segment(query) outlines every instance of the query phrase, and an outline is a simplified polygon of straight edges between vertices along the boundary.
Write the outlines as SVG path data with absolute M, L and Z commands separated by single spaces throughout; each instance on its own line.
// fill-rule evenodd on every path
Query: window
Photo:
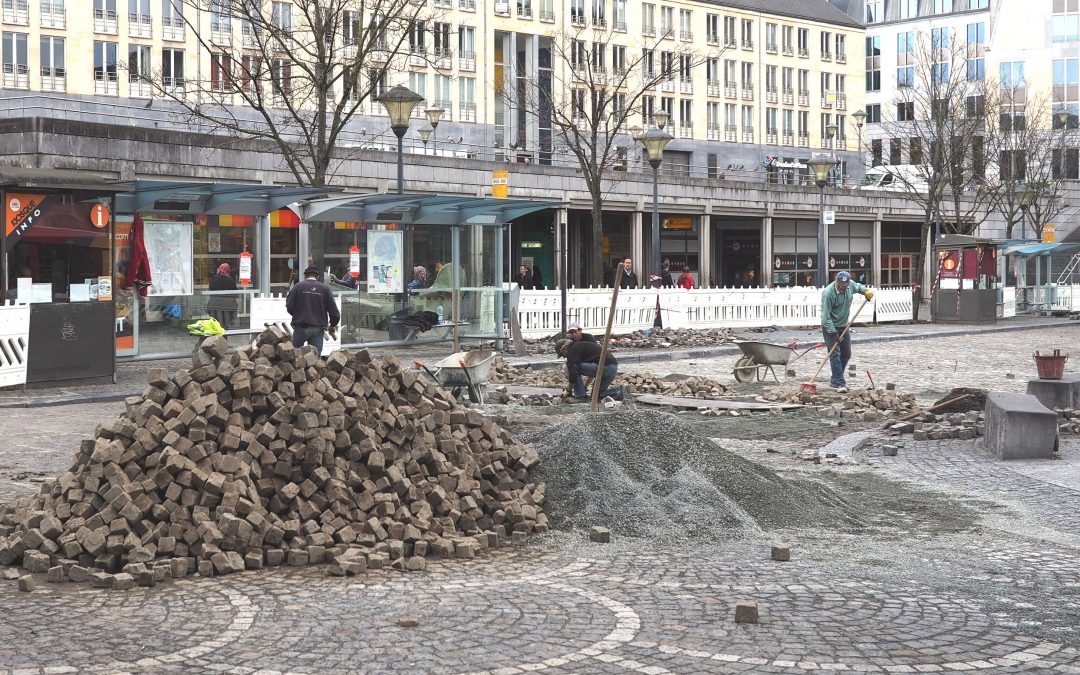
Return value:
M 679 58 L 679 79 L 684 83 L 692 83 L 693 56 L 689 54 L 682 54 Z
M 798 49 L 800 57 L 809 57 L 809 29 L 803 28 L 798 28 Z
M 715 82 L 719 82 L 719 58 L 711 57 L 706 60 L 706 79 L 710 86 Z
M 820 34 L 820 43 L 819 41 L 821 57 L 824 60 L 832 60 L 832 33 L 827 31 L 821 31 Z
M 343 14 L 342 32 L 343 34 L 343 44 L 349 46 L 357 46 L 361 35 L 360 19 L 360 15 L 359 11 L 347 10 Z
M 805 97 L 809 97 L 809 71 L 801 68 L 798 72 L 798 79 L 799 95 Z
M 707 42 L 710 44 L 719 44 L 719 15 L 710 13 L 706 15 L 706 32 Z
M 232 88 L 233 77 L 232 72 L 232 56 L 227 53 L 215 53 L 211 55 L 211 90 L 218 92 L 229 92 Z
M 914 33 L 910 31 L 906 32 L 902 32 L 897 34 L 897 87 L 913 87 L 915 83 L 914 62 Z
M 64 37 L 44 36 L 40 38 L 40 62 L 42 81 L 42 89 L 49 91 L 64 91 L 64 79 L 66 75 L 64 44 Z
M 574 25 L 582 26 L 586 25 L 585 0 L 571 0 L 570 6 L 571 22 Z M 652 5 L 643 5 L 651 10 L 646 15 L 651 16 L 651 11 Z
M 27 33 L 2 32 L 2 48 L 4 83 L 5 87 L 29 88 L 29 79 Z
M 671 80 L 674 76 L 674 53 L 670 51 L 661 51 L 661 74 L 665 80 Z
M 894 138 L 890 139 L 889 148 L 889 163 L 895 165 L 902 164 L 902 143 L 901 139 Z
M 626 47 L 619 45 L 612 45 L 612 69 L 616 76 L 621 76 L 626 74 Z
M 163 83 L 166 87 L 170 86 L 181 87 L 184 85 L 184 50 L 177 49 L 165 48 L 162 52 L 161 68 L 162 72 Z
M 625 0 L 614 0 L 613 7 L 613 15 L 614 29 L 618 31 L 626 31 L 626 4 Z
M 458 54 L 459 58 L 466 62 L 472 62 L 468 69 L 475 69 L 475 27 L 460 25 L 458 31 Z M 464 63 L 462 67 L 467 67 Z
M 865 15 L 864 20 L 866 24 L 872 24 L 880 22 L 883 18 L 882 8 L 883 0 L 865 0 Z
M 593 0 L 592 5 L 592 21 L 594 26 L 603 28 L 607 26 L 606 13 L 606 0 Z M 528 15 L 531 16 L 531 7 Z
M 719 140 L 720 120 L 720 104 L 715 102 L 709 102 L 707 105 L 707 126 L 708 138 L 711 140 Z
M 433 39 L 433 45 L 435 56 L 439 58 L 447 57 L 451 54 L 452 48 L 451 37 L 451 24 L 444 22 L 435 22 L 432 29 Z
M 174 28 L 182 29 L 184 25 L 183 16 L 183 3 L 179 0 L 163 0 L 162 7 L 162 20 L 163 26 L 167 27 L 171 26 Z
M 782 50 L 785 55 L 790 55 L 794 53 L 794 28 L 788 25 L 784 25 L 781 30 L 782 40 Z
M 865 68 L 866 72 L 865 78 L 866 86 L 866 91 L 871 92 L 881 91 L 881 36 L 866 37 L 866 64 Z
M 409 53 L 413 55 L 418 55 L 422 56 L 426 54 L 426 47 L 425 40 L 427 32 L 425 21 L 413 21 L 408 34 L 409 42 Z
M 144 81 L 149 81 L 151 77 L 151 47 L 147 45 L 130 44 L 128 58 L 128 71 L 129 81 L 133 83 Z
M 693 40 L 692 19 L 692 10 L 680 9 L 680 40 Z
M 866 106 L 865 112 L 866 114 L 866 123 L 871 124 L 879 124 L 881 121 L 881 104 L 871 104 Z
M 980 23 L 967 24 L 967 80 L 972 81 L 985 81 L 985 23 Z
M 643 53 L 641 65 L 643 76 L 650 79 L 655 77 L 655 54 L 653 50 L 645 49 Z
M 460 112 L 459 119 L 462 121 L 477 122 L 476 115 L 475 88 L 476 79 L 471 77 L 461 77 L 458 79 L 459 85 L 459 104 Z
M 588 60 L 587 55 L 586 43 L 580 40 L 573 39 L 571 43 L 571 52 L 570 56 L 571 66 L 574 70 L 584 68 Z
M 655 5 L 648 3 L 643 3 L 642 8 L 642 25 L 643 35 L 648 36 L 655 36 Z
M 581 121 L 587 119 L 586 106 L 586 91 L 583 89 L 573 89 L 571 92 L 572 96 L 571 105 L 571 115 L 573 120 Z
M 846 36 L 842 34 L 837 34 L 835 37 L 835 51 L 837 62 L 846 62 Z
M 872 139 L 870 143 L 871 147 L 871 166 L 879 166 L 883 164 L 883 145 L 881 139 Z
M 765 71 L 766 88 L 767 92 L 774 94 L 778 91 L 777 73 L 778 71 L 777 66 L 773 65 L 767 65 Z
M 931 46 L 933 50 L 944 50 L 949 48 L 950 42 L 950 34 L 951 32 L 949 28 L 931 28 Z
M 452 104 L 451 88 L 452 84 L 451 78 L 442 74 L 436 73 L 434 77 L 434 103 L 438 106 L 450 111 Z
M 1054 0 L 1052 20 L 1052 42 L 1072 42 L 1080 40 L 1080 16 L 1077 12 L 1079 8 L 1076 0 Z
M 116 82 L 117 78 L 117 44 L 112 42 L 95 41 L 94 46 L 94 78 L 96 82 Z
M 909 163 L 915 165 L 922 165 L 924 161 L 922 149 L 922 139 L 918 137 L 911 137 L 909 140 Z
M 674 37 L 674 8 L 667 6 L 661 6 L 661 23 L 660 28 L 662 37 Z
M 783 132 L 785 136 L 791 136 L 794 132 L 794 111 L 785 109 L 782 116 L 783 122 Z
M 1026 86 L 1024 74 L 1024 61 L 1017 61 L 1015 62 L 1002 62 L 1000 65 L 1000 82 L 1003 87 L 1009 88 Z
M 642 111 L 642 118 L 643 124 L 647 127 L 652 124 L 652 120 L 655 109 L 655 98 L 652 96 L 644 96 L 642 99 L 642 103 L 641 107 Z
M 724 43 L 726 46 L 733 47 L 736 45 L 737 37 L 736 21 L 735 17 L 725 16 L 724 19 Z
M 775 53 L 778 51 L 778 25 L 774 23 L 766 23 L 766 49 L 768 52 Z
M 745 91 L 753 89 L 753 63 L 743 62 L 741 65 L 741 79 L 742 89 Z
M 224 0 L 211 0 L 210 4 L 211 26 L 211 32 L 223 32 L 228 33 L 231 29 L 231 19 L 228 8 Z M 149 21 L 149 0 L 130 0 L 130 4 L 133 5 L 137 2 L 143 3 L 145 15 Z
M 966 114 L 968 118 L 976 118 L 985 116 L 985 97 L 980 95 L 975 96 L 967 96 L 965 102 Z
M 1022 182 L 1026 180 L 1026 156 L 1024 151 L 1020 150 L 1003 150 L 999 152 L 999 168 L 1000 176 L 1003 181 L 1011 181 Z
M 833 92 L 832 81 L 832 73 L 821 72 L 820 75 L 820 87 L 823 104 L 826 103 L 828 94 Z M 827 102 L 831 103 L 831 99 Z
M 766 117 L 765 124 L 767 133 L 774 135 L 778 133 L 778 112 L 776 108 L 766 108 Z M 773 143 L 775 143 L 775 139 L 773 139 Z
M 799 111 L 798 116 L 798 132 L 801 137 L 809 137 L 809 115 L 808 111 Z
M 899 9 L 898 10 L 899 18 L 902 19 L 916 18 L 918 15 L 918 0 L 898 0 Z
M 532 5 L 532 0 L 518 0 L 516 7 L 518 17 L 525 18 L 531 18 L 533 14 Z M 437 1 L 436 4 L 440 4 Z
M 905 102 L 898 102 L 896 105 L 896 120 L 899 122 L 915 120 L 914 107 L 914 102 L 910 101 Z
M 679 122 L 680 128 L 688 130 L 692 129 L 693 121 L 692 100 L 683 99 L 679 101 Z
M 1056 148 L 1052 150 L 1052 177 L 1055 179 L 1063 179 L 1077 180 L 1080 176 L 1080 151 L 1075 148 L 1066 148 L 1063 155 L 1062 150 Z
M 953 12 L 953 0 L 933 0 L 934 14 L 943 14 Z
M 94 15 L 95 23 L 94 30 L 100 32 L 116 32 L 116 0 L 94 0 Z
M 602 74 L 606 72 L 606 43 L 593 43 L 592 62 L 593 72 Z
M 1074 111 L 1080 103 L 1080 62 L 1076 59 L 1053 59 L 1053 105 L 1055 112 L 1063 108 Z
M 741 42 L 743 48 L 746 49 L 752 48 L 754 44 L 753 39 L 754 33 L 753 20 L 747 19 L 742 19 L 741 24 L 742 35 Z

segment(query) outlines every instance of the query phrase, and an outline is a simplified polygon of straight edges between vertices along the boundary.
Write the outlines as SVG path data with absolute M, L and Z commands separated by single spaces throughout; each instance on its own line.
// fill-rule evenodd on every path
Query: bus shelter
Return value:
M 1069 274 L 1059 274 L 1067 269 L 1066 264 L 1060 264 L 1055 271 L 1055 259 L 1060 260 L 1080 250 L 1080 243 L 1041 242 L 1026 240 L 1006 240 L 999 243 L 1002 255 L 1007 262 L 1004 267 L 1005 277 L 1015 289 L 1017 313 L 1036 312 L 1071 311 L 1077 304 L 1080 298 L 1074 298 L 1076 291 L 1074 287 L 1068 284 Z

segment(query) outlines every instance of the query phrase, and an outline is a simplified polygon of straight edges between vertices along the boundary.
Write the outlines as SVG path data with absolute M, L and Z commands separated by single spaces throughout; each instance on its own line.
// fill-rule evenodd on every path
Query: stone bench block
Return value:
M 1052 459 L 1057 446 L 1058 434 L 1058 419 L 1056 413 L 1045 407 L 1034 395 L 1002 392 L 990 392 L 986 400 L 984 445 L 1000 459 Z
M 1066 373 L 1061 380 L 1032 379 L 1028 382 L 1027 393 L 1035 396 L 1042 404 L 1051 409 L 1073 409 L 1080 408 L 1080 374 Z

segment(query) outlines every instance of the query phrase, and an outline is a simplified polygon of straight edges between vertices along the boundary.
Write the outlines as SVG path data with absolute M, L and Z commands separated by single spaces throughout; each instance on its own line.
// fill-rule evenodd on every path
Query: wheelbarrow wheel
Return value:
M 751 383 L 755 378 L 757 368 L 751 356 L 745 355 L 737 359 L 733 372 L 735 379 L 741 383 Z

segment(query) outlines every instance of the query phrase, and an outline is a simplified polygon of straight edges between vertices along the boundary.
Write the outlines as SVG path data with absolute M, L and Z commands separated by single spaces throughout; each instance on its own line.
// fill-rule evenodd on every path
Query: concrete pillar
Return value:
M 882 268 L 881 264 L 882 252 L 881 236 L 882 226 L 881 214 L 879 211 L 872 225 L 872 277 L 870 281 L 870 285 L 875 286 L 882 286 Z
M 303 273 L 308 265 L 307 261 L 310 254 L 310 228 L 309 223 L 305 220 L 300 220 L 298 228 L 298 247 L 296 276 L 298 281 L 303 279 Z
M 255 287 L 261 294 L 269 294 L 270 290 L 270 224 L 269 217 L 265 215 L 256 217 L 254 249 L 255 277 L 254 281 Z
M 554 271 L 555 278 L 553 279 L 552 288 L 559 288 L 563 281 L 563 271 L 565 264 L 567 254 L 568 234 L 567 230 L 568 226 L 568 208 L 555 209 L 553 218 L 555 250 Z M 516 264 L 514 269 L 516 272 Z
M 651 223 L 651 210 L 647 217 L 640 211 L 633 212 L 632 231 L 632 256 L 634 265 L 634 269 L 640 283 L 645 284 L 647 281 L 644 276 L 644 271 L 647 267 L 645 260 L 646 251 L 645 246 L 645 231 L 646 223 Z
M 709 287 L 712 283 L 712 228 L 712 214 L 707 214 L 700 217 L 699 240 L 699 256 L 698 285 L 701 287 Z
M 771 205 L 769 205 L 768 214 L 762 220 L 760 249 L 761 247 L 761 259 L 759 263 L 760 281 L 762 287 L 771 287 L 773 270 L 772 259 L 772 232 L 773 222 Z

